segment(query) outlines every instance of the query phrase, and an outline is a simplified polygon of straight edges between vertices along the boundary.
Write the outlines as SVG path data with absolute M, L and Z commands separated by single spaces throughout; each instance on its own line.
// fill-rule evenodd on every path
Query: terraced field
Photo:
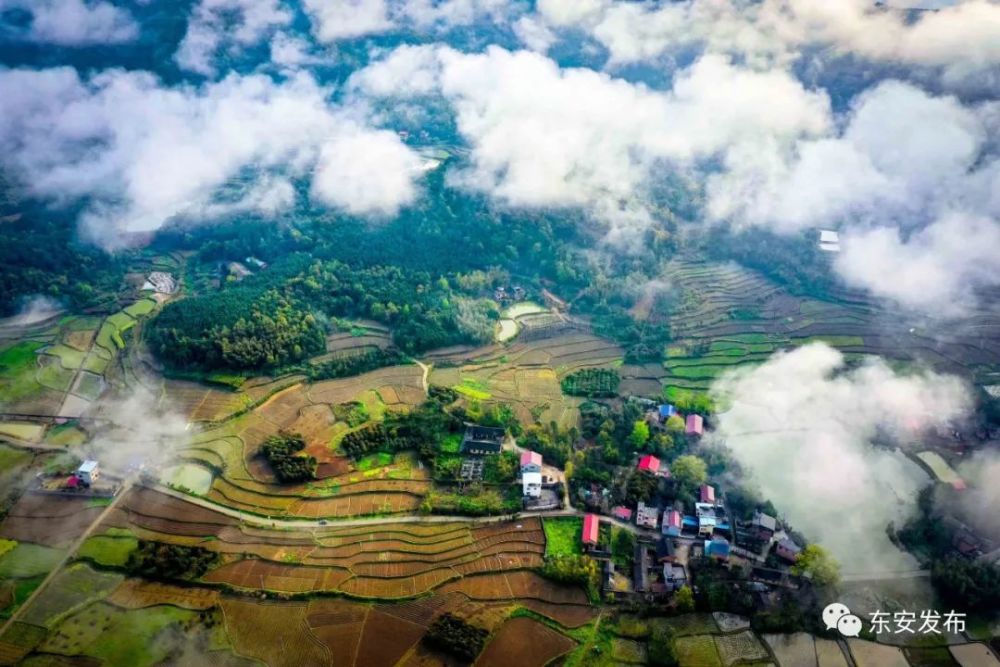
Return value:
M 762 275 L 735 264 L 712 264 L 675 261 L 665 270 L 662 279 L 676 288 L 682 299 L 670 318 L 674 341 L 666 351 L 663 374 L 646 369 L 630 369 L 622 374 L 627 378 L 646 381 L 635 386 L 649 390 L 654 380 L 663 386 L 704 390 L 722 373 L 739 365 L 760 363 L 776 350 L 787 349 L 820 340 L 843 351 L 848 358 L 872 354 L 906 362 L 919 361 L 949 372 L 957 373 L 985 381 L 1000 372 L 996 361 L 1000 356 L 1000 313 L 980 311 L 963 321 L 933 327 L 896 313 L 860 294 L 843 291 L 829 301 L 791 295 Z
M 315 529 L 304 531 L 259 530 L 241 526 L 239 520 L 148 489 L 136 489 L 109 516 L 101 529 L 127 529 L 140 538 L 187 545 L 197 545 L 224 555 L 223 565 L 205 575 L 204 582 L 246 590 L 269 590 L 285 593 L 338 592 L 358 598 L 389 599 L 412 597 L 434 590 L 446 582 L 470 578 L 469 598 L 482 599 L 479 587 L 488 581 L 475 575 L 499 574 L 504 577 L 507 597 L 524 597 L 552 603 L 583 604 L 582 592 L 567 588 L 566 599 L 555 599 L 552 595 L 536 591 L 538 585 L 515 576 L 523 570 L 540 566 L 546 543 L 539 519 L 528 519 L 517 524 L 413 523 Z
M 574 371 L 584 368 L 607 367 L 619 364 L 624 352 L 612 342 L 583 332 L 571 332 L 552 337 L 526 342 L 515 342 L 508 347 L 492 346 L 474 349 L 459 348 L 430 355 L 426 361 L 436 364 L 429 378 L 431 384 L 451 387 L 469 399 L 510 403 L 523 422 L 530 423 L 537 418 L 544 423 L 554 420 L 565 426 L 575 425 L 579 415 L 578 408 L 583 399 L 562 395 L 560 380 Z
M 10 320 L 0 322 L 0 411 L 38 415 L 58 415 L 78 417 L 88 413 L 110 384 L 106 377 L 125 345 L 124 336 L 155 309 L 156 302 L 144 298 L 105 318 L 54 315 L 45 319 L 29 323 Z M 44 429 L 27 430 L 16 424 L 1 430 L 8 436 L 28 442 L 38 442 L 44 438 Z
M 249 411 L 197 433 L 177 452 L 177 459 L 216 472 L 205 497 L 218 503 L 253 513 L 273 516 L 342 517 L 415 511 L 431 487 L 428 470 L 406 453 L 378 465 L 366 465 L 363 470 L 336 450 L 343 435 L 364 425 L 349 421 L 350 406 L 361 406 L 367 419 L 379 419 L 388 411 L 404 411 L 425 400 L 420 367 L 413 365 L 382 368 L 360 376 L 308 384 L 295 377 L 266 383 L 250 380 L 238 391 L 225 394 L 255 405 Z M 267 438 L 283 431 L 300 433 L 306 439 L 307 453 L 318 459 L 317 480 L 306 484 L 277 484 L 272 471 L 258 452 Z M 214 390 L 195 385 L 202 396 Z

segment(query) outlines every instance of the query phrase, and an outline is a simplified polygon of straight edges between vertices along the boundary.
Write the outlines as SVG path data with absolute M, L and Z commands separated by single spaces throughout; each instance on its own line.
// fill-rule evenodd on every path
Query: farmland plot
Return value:
M 858 667 L 908 667 L 908 664 L 900 648 L 853 638 L 848 638 L 847 642 Z
M 813 636 L 807 633 L 796 633 L 792 634 L 773 634 L 763 635 L 764 639 L 770 647 L 782 667 L 818 667 L 817 654 Z
M 487 644 L 476 663 L 478 667 L 505 667 L 512 665 L 527 667 L 541 667 L 572 650 L 576 645 L 573 640 L 532 619 L 521 617 L 515 617 L 506 621 Z
M 754 634 L 748 630 L 732 634 L 719 635 L 715 637 L 716 645 L 722 663 L 727 667 L 737 662 L 763 660 L 767 659 L 769 655 L 767 651 Z

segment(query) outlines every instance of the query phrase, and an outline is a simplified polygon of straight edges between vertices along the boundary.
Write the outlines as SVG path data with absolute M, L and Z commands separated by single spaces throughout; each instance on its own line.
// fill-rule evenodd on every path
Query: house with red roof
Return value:
M 599 517 L 594 514 L 586 514 L 583 521 L 582 540 L 582 544 L 586 547 L 596 547 L 599 542 Z
M 640 471 L 644 471 L 652 473 L 657 476 L 666 477 L 670 476 L 669 468 L 656 457 L 652 455 L 645 455 L 640 458 L 637 468 Z
M 630 508 L 623 506 L 615 506 L 612 511 L 613 516 L 618 519 L 626 522 L 631 520 L 632 515 L 632 511 Z
M 700 487 L 699 493 L 700 503 L 715 505 L 716 501 L 715 489 L 710 485 L 704 484 Z
M 693 414 L 687 416 L 685 427 L 685 434 L 689 436 L 697 436 L 699 437 L 703 435 L 704 427 L 704 421 L 702 416 Z
M 667 536 L 678 536 L 682 533 L 683 519 L 682 514 L 676 510 L 669 510 L 664 513 L 662 528 L 662 533 Z
M 541 454 L 533 451 L 523 451 L 520 457 L 520 467 L 522 473 L 528 472 L 539 473 L 541 472 L 543 461 Z

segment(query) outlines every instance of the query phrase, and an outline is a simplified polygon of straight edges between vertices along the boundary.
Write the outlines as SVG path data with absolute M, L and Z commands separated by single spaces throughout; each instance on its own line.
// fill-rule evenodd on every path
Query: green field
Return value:
M 85 353 L 62 344 L 58 344 L 45 349 L 44 353 L 58 358 L 62 366 L 67 369 L 78 369 L 82 364 L 86 354 Z
M 124 579 L 123 575 L 97 571 L 82 563 L 76 563 L 60 571 L 25 611 L 22 620 L 29 623 L 51 627 L 57 624 L 59 619 L 81 606 L 100 599 L 107 595 Z
M 156 302 L 151 299 L 142 299 L 124 309 L 124 313 L 134 318 L 137 317 L 149 314 L 156 307 Z
M 582 519 L 578 518 L 544 518 L 543 527 L 546 539 L 545 556 L 577 554 L 581 553 Z
M 64 551 L 57 549 L 29 543 L 18 543 L 15 547 L 0 558 L 0 579 L 29 578 L 48 573 L 64 557 Z
M 128 535 L 115 536 L 111 535 L 101 535 L 88 538 L 81 547 L 78 553 L 79 557 L 89 559 L 100 565 L 111 567 L 120 567 L 126 564 L 129 556 L 138 546 L 138 540 L 134 536 Z
M 35 372 L 38 365 L 36 353 L 45 344 L 34 341 L 24 341 L 8 347 L 0 351 L 0 401 L 14 401 L 32 395 L 40 389 L 35 377 Z
M 176 644 L 167 640 L 161 634 L 171 624 L 178 628 L 196 618 L 197 613 L 171 606 L 163 605 L 134 610 L 124 610 L 104 602 L 95 602 L 66 617 L 40 647 L 42 651 L 69 655 L 82 654 L 101 659 L 108 665 L 120 665 L 141 666 L 159 664 L 167 657 Z
M 0 443 L 0 472 L 4 472 L 25 464 L 31 461 L 32 455 L 29 451 Z

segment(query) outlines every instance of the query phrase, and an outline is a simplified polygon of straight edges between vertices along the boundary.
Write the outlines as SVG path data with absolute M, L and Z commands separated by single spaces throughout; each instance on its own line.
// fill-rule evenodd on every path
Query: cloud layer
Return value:
M 562 69 L 552 60 L 528 51 L 512 52 L 494 46 L 479 54 L 465 54 L 446 47 L 404 47 L 355 75 L 350 84 L 367 96 L 401 98 L 434 94 L 442 95 L 455 111 L 458 129 L 471 148 L 470 165 L 463 171 L 452 174 L 452 184 L 484 192 L 512 206 L 568 206 L 589 208 L 611 225 L 611 236 L 627 244 L 637 242 L 635 231 L 650 224 L 645 192 L 654 171 L 670 164 L 683 169 L 714 157 L 757 146 L 788 146 L 798 138 L 825 132 L 831 119 L 826 95 L 807 90 L 785 71 L 759 72 L 735 66 L 722 56 L 706 56 L 678 74 L 672 91 L 658 91 L 585 68 Z
M 788 353 L 779 353 L 757 368 L 740 370 L 719 379 L 711 391 L 730 407 L 719 415 L 717 435 L 796 529 L 829 548 L 849 572 L 875 572 L 905 569 L 913 565 L 911 558 L 895 549 L 884 532 L 890 520 L 898 524 L 914 511 L 916 495 L 927 478 L 913 462 L 896 452 L 870 445 L 878 429 L 910 437 L 929 427 L 942 425 L 963 415 L 970 407 L 969 393 L 957 378 L 929 373 L 901 376 L 877 359 L 852 370 L 845 370 L 842 354 L 824 344 L 813 344 Z
M 288 25 L 292 19 L 292 13 L 278 0 L 201 0 L 192 10 L 186 33 L 175 55 L 175 59 L 180 66 L 188 70 L 206 75 L 215 75 L 215 59 L 223 52 L 232 51 L 261 42 L 264 38 L 271 35 L 277 28 Z
M 944 81 L 958 85 L 980 76 L 994 76 L 1000 61 L 1000 44 L 995 36 L 1000 32 L 1000 6 L 988 0 L 965 0 L 918 16 L 915 21 L 908 20 L 906 12 L 884 10 L 868 0 L 765 0 L 756 3 L 743 0 L 692 0 L 671 3 L 600 0 L 538 0 L 538 14 L 553 27 L 583 29 L 608 50 L 613 65 L 651 59 L 672 51 L 696 45 L 711 52 L 736 54 L 758 65 L 786 63 L 799 57 L 804 49 L 815 46 L 872 60 L 941 69 Z
M 253 208 L 271 214 L 289 204 L 293 193 L 288 179 L 308 175 L 322 156 L 315 192 L 322 200 L 358 213 L 391 213 L 412 200 L 417 189 L 402 186 L 418 175 L 411 167 L 416 159 L 395 135 L 371 129 L 355 110 L 330 105 L 327 91 L 304 73 L 278 84 L 267 76 L 229 76 L 215 84 L 166 88 L 151 74 L 110 70 L 83 81 L 73 69 L 61 69 L 0 71 L 0 142 L 5 164 L 37 195 L 62 201 L 87 200 L 83 223 L 93 237 L 112 244 L 120 231 L 153 231 L 175 216 L 200 217 Z M 219 198 L 220 187 L 241 183 L 239 198 Z M 391 159 L 378 171 L 363 156 L 371 152 Z M 354 200 L 359 179 L 371 179 L 371 188 L 362 199 Z M 336 172 L 336 180 L 322 176 Z
M 0 12 L 16 9 L 28 12 L 31 17 L 29 27 L 20 37 L 31 41 L 62 46 L 83 46 L 105 44 L 115 44 L 132 41 L 139 36 L 139 27 L 129 12 L 105 0 L 0 0 Z

